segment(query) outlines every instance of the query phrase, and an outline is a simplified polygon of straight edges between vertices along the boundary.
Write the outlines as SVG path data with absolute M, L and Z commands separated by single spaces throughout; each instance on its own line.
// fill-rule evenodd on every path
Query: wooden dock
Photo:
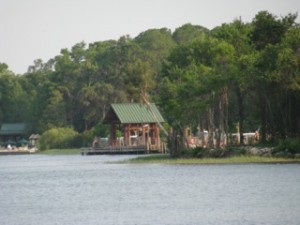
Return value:
M 113 147 L 95 148 L 81 148 L 81 154 L 84 155 L 107 155 L 126 154 L 143 154 L 147 153 L 147 151 L 146 146 L 122 146 L 118 147 Z

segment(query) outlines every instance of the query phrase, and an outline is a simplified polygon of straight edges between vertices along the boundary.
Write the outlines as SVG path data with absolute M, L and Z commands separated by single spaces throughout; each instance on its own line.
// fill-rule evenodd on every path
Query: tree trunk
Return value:
M 223 147 L 225 143 L 224 135 L 225 133 L 225 129 L 227 125 L 227 109 L 228 111 L 227 104 L 227 88 L 224 88 L 221 93 L 220 95 L 219 104 L 219 123 L 217 135 L 217 147 Z
M 243 145 L 244 145 L 244 137 L 243 132 L 244 132 L 243 128 L 244 122 L 244 111 L 243 96 L 239 87 L 236 87 L 237 100 L 238 104 L 238 108 L 239 122 L 239 131 L 240 143 L 238 144 Z
M 214 146 L 214 129 L 215 131 L 214 122 L 214 93 L 212 93 L 212 95 L 213 99 L 212 104 L 208 111 L 208 119 L 209 123 L 208 132 L 208 148 L 213 148 Z
M 266 118 L 266 104 L 264 99 L 262 95 L 260 95 L 260 105 L 261 121 L 261 128 L 260 132 L 261 142 L 264 143 L 266 142 L 266 123 L 267 125 Z

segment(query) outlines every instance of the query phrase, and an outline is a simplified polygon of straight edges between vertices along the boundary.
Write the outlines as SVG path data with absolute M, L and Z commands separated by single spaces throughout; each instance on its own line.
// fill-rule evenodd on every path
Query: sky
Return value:
M 121 36 L 128 35 L 133 38 L 142 32 L 154 28 L 168 28 L 172 31 L 187 23 L 198 25 L 211 29 L 224 23 L 229 23 L 240 17 L 243 22 L 251 22 L 259 11 L 266 10 L 279 17 L 285 16 L 289 13 L 300 13 L 300 0 L 197 0 L 0 0 L 0 62 L 8 65 L 10 70 L 17 74 L 24 74 L 35 59 L 41 59 L 45 62 L 60 54 L 61 49 L 70 48 L 76 44 L 83 41 L 87 44 L 111 39 L 118 40 Z M 300 23 L 299 17 L 296 22 Z

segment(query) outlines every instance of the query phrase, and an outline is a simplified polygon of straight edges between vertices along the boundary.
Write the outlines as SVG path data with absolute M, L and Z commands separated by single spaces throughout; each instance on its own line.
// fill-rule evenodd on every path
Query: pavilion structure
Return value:
M 17 141 L 18 142 L 24 138 L 26 129 L 26 124 L 24 123 L 4 123 L 1 125 L 0 132 L 0 142 L 5 145 L 9 144 L 12 145 L 17 145 Z
M 111 147 L 120 148 L 118 147 L 135 148 L 139 147 L 147 149 L 149 151 L 163 151 L 164 145 L 160 137 L 160 131 L 158 123 L 163 123 L 164 120 L 155 104 L 150 104 L 148 105 L 136 103 L 123 103 L 121 104 L 111 104 L 110 108 L 107 113 L 104 119 L 104 123 L 110 125 L 110 132 L 109 143 Z

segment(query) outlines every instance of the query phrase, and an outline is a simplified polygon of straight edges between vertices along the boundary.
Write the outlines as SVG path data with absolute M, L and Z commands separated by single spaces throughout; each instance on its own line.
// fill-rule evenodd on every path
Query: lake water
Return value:
M 257 225 L 300 225 L 300 164 L 282 164 L 214 165 L 157 165 L 109 164 L 104 162 L 124 159 L 131 156 L 82 156 L 78 155 L 64 156 L 22 155 L 18 156 L 0 156 L 0 224 L 7 225 L 132 225 Z

